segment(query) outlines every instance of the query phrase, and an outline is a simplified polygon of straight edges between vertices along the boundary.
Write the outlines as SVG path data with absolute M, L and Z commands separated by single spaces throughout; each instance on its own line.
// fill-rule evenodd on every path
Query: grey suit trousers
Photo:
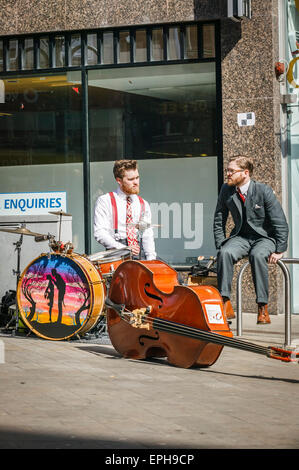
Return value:
M 271 240 L 267 238 L 262 238 L 255 236 L 250 237 L 234 236 L 226 241 L 221 247 L 217 255 L 217 267 L 218 289 L 223 296 L 230 298 L 234 267 L 235 263 L 245 257 L 248 256 L 251 267 L 256 296 L 256 303 L 268 303 L 268 295 L 269 291 L 268 284 L 268 258 L 271 253 L 275 252 L 276 248 L 275 243 Z

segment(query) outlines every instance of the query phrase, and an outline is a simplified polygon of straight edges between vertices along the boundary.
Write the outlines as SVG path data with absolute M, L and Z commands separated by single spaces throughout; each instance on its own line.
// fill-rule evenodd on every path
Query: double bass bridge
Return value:
M 153 307 L 149 306 L 144 308 L 139 308 L 132 310 L 130 317 L 130 325 L 136 328 L 141 328 L 149 330 L 151 329 L 151 323 L 147 320 L 147 315 L 151 312 L 152 308 Z

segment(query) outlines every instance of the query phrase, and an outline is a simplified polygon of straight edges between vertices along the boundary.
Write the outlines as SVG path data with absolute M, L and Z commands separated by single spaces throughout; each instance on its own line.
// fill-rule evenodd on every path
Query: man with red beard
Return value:
M 217 252 L 217 268 L 218 288 L 223 298 L 224 308 L 227 318 L 232 318 L 235 314 L 229 315 L 228 313 L 234 264 L 241 259 L 248 256 L 250 262 L 258 307 L 257 323 L 271 323 L 268 311 L 268 263 L 274 264 L 283 257 L 283 252 L 287 251 L 288 231 L 288 226 L 284 212 L 272 189 L 265 184 L 252 180 L 253 166 L 251 159 L 246 156 L 238 155 L 230 159 L 226 170 L 227 182 L 222 187 L 219 195 L 214 217 L 214 236 Z M 226 237 L 226 223 L 230 212 L 235 225 L 228 237 Z
M 129 247 L 134 258 L 151 260 L 156 258 L 155 245 L 153 231 L 151 224 L 151 210 L 148 202 L 143 199 L 139 196 L 139 174 L 137 160 L 117 160 L 114 165 L 113 171 L 115 179 L 118 184 L 117 190 L 100 196 L 96 201 L 94 215 L 94 238 L 107 249 L 117 249 Z

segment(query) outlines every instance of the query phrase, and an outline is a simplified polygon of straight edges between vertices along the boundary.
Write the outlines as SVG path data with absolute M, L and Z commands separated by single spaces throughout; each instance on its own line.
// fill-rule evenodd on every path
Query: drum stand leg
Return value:
M 20 271 L 20 264 L 21 248 L 23 240 L 23 235 L 21 235 L 19 241 L 18 241 L 12 244 L 16 246 L 15 252 L 16 250 L 17 252 L 17 269 L 13 270 L 13 274 L 17 276 L 16 285 L 16 294 L 15 305 L 16 309 L 15 311 L 15 315 L 13 315 L 5 327 L 5 329 L 8 329 L 12 322 L 15 320 L 15 326 L 12 332 L 12 335 L 16 335 L 18 331 L 19 323 L 19 311 L 17 301 L 17 290 L 21 272 Z

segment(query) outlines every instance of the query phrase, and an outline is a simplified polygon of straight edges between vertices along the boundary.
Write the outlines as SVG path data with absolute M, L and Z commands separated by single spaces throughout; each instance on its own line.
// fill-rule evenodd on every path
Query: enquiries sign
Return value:
M 0 193 L 0 216 L 6 215 L 6 216 L 29 215 L 40 215 L 47 214 L 52 211 L 60 211 L 58 210 L 66 211 L 66 192 L 38 192 L 36 193 Z

